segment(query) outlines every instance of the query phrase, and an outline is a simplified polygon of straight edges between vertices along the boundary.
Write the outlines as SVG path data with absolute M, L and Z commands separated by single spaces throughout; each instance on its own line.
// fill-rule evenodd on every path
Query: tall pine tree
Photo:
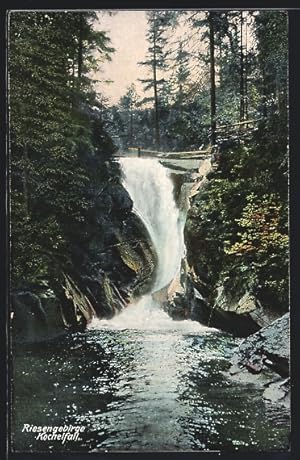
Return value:
M 154 108 L 154 120 L 155 142 L 157 148 L 160 148 L 161 141 L 160 126 L 160 91 L 165 81 L 161 74 L 167 67 L 167 60 L 168 54 L 166 32 L 167 28 L 171 25 L 174 20 L 174 13 L 167 11 L 147 11 L 148 28 L 147 37 L 149 44 L 147 59 L 139 64 L 149 68 L 151 76 L 146 79 L 141 79 L 145 86 L 144 87 L 145 91 L 152 90 L 154 95 L 145 99 L 146 102 L 153 102 Z

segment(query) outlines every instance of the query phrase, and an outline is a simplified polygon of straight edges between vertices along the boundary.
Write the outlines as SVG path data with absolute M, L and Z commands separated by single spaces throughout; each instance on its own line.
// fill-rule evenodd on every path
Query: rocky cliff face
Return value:
M 241 337 L 245 337 L 270 324 L 283 314 L 274 307 L 261 301 L 256 291 L 257 282 L 250 277 L 234 271 L 228 276 L 224 276 L 222 269 L 226 263 L 224 259 L 223 241 L 226 237 L 229 224 L 231 233 L 236 210 L 234 206 L 235 200 L 239 200 L 239 196 L 235 197 L 231 189 L 224 191 L 226 202 L 231 214 L 227 218 L 227 222 L 222 223 L 222 216 L 225 211 L 222 204 L 223 198 L 223 191 L 220 187 L 219 170 L 219 164 L 206 158 L 205 162 L 200 163 L 200 168 L 189 175 L 176 172 L 174 181 L 177 201 L 183 208 L 187 209 L 187 217 L 184 232 L 186 247 L 186 260 L 182 262 L 181 272 L 164 294 L 164 308 L 172 318 L 177 319 L 191 318 L 209 326 L 225 330 Z M 225 180 L 224 187 L 229 187 Z
M 232 361 L 232 365 L 229 371 L 230 377 L 238 381 L 257 383 L 265 388 L 264 397 L 273 402 L 279 402 L 289 408 L 290 379 L 289 381 L 290 371 L 290 317 L 288 312 L 281 317 L 252 335 L 243 340 L 233 356 Z
M 234 184 L 222 179 L 218 179 L 218 166 L 213 164 L 206 177 L 190 195 L 190 204 L 185 227 L 185 240 L 186 244 L 188 269 L 187 268 L 186 304 L 189 310 L 188 315 L 207 325 L 226 330 L 238 336 L 244 337 L 255 332 L 281 316 L 283 312 L 270 305 L 263 303 L 257 294 L 259 283 L 249 271 L 249 275 L 242 273 L 243 265 L 233 268 L 228 264 L 224 250 L 224 241 L 228 234 L 239 230 L 233 229 L 235 220 L 238 215 L 236 209 L 239 204 L 239 196 L 234 195 Z M 224 192 L 220 185 L 224 181 Z M 230 215 L 226 215 L 229 209 Z
M 74 234 L 74 239 L 70 244 L 70 258 L 68 263 L 57 276 L 50 288 L 47 279 L 44 286 L 37 286 L 35 290 L 29 289 L 14 291 L 12 295 L 12 323 L 13 337 L 18 341 L 31 341 L 51 338 L 67 331 L 83 330 L 94 316 L 110 318 L 127 305 L 130 297 L 141 294 L 145 292 L 154 275 L 156 263 L 156 255 L 144 224 L 132 211 L 132 200 L 121 184 L 118 164 L 113 161 L 106 161 L 107 174 L 108 178 L 104 183 L 99 181 L 98 188 L 95 192 L 94 205 L 90 212 L 87 225 L 83 228 L 87 233 Z
M 187 276 L 186 297 L 186 302 L 189 306 L 189 317 L 211 327 L 215 327 L 229 332 L 240 337 L 245 337 L 272 323 L 275 320 L 281 316 L 269 308 L 263 307 L 260 302 L 250 290 L 245 290 L 245 292 L 234 297 L 226 291 L 223 285 L 216 287 L 215 292 L 203 273 L 202 278 L 191 268 Z

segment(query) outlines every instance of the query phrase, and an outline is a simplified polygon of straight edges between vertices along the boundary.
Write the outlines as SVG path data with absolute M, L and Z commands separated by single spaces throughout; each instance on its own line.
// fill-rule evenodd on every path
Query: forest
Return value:
M 10 74 L 11 170 L 12 289 L 42 290 L 47 286 L 56 292 L 63 272 L 81 262 L 76 246 L 88 249 L 99 188 L 109 178 L 108 163 L 121 142 L 123 150 L 129 147 L 153 148 L 167 151 L 198 150 L 209 145 L 217 146 L 220 153 L 220 167 L 214 172 L 197 209 L 203 223 L 197 222 L 197 239 L 203 238 L 205 250 L 190 257 L 196 257 L 215 282 L 221 276 L 235 285 L 244 280 L 256 285 L 264 300 L 273 307 L 285 312 L 288 307 L 288 212 L 287 85 L 287 14 L 269 11 L 251 12 L 167 12 L 148 12 L 148 56 L 140 64 L 149 70 L 149 79 L 143 81 L 145 96 L 139 99 L 133 84 L 115 106 L 108 108 L 103 97 L 95 92 L 90 74 L 106 59 L 111 59 L 114 51 L 106 34 L 94 30 L 95 13 L 18 13 L 12 17 L 9 70 Z M 188 27 L 183 39 L 169 45 L 168 38 L 182 22 Z
M 32 365 L 33 385 L 39 386 L 40 366 L 46 366 L 44 357 L 55 358 L 53 366 L 63 366 L 63 358 L 75 368 L 84 359 L 84 369 L 78 380 L 97 375 L 89 356 L 101 360 L 102 374 L 117 380 L 118 368 L 108 371 L 105 364 L 116 354 L 127 370 L 131 357 L 127 332 L 141 315 L 159 330 L 167 320 L 157 314 L 157 308 L 168 314 L 179 329 L 196 321 L 199 327 L 216 328 L 229 336 L 212 336 L 215 349 L 232 350 L 242 336 L 258 341 L 256 346 L 260 351 L 265 327 L 272 327 L 273 344 L 260 355 L 245 348 L 240 365 L 255 375 L 268 368 L 288 381 L 287 331 L 286 316 L 289 310 L 289 208 L 288 89 L 288 17 L 286 12 L 266 10 L 255 11 L 145 10 L 147 53 L 138 65 L 141 70 L 116 103 L 107 97 L 104 70 L 114 60 L 115 44 L 101 23 L 108 16 L 118 18 L 122 11 L 11 11 L 9 21 L 8 72 L 9 78 L 9 174 L 11 327 L 14 344 L 34 344 L 55 339 L 53 350 L 35 348 L 36 362 L 16 350 L 15 434 L 20 428 L 26 407 L 23 377 L 18 380 L 26 363 Z M 274 426 L 265 414 L 266 422 L 259 435 L 254 427 L 253 447 L 271 449 L 273 434 L 278 436 L 277 448 L 285 449 L 287 420 Z M 217 449 L 235 445 L 220 428 L 220 439 L 211 432 L 200 422 L 207 437 L 205 442 L 196 434 L 190 447 L 186 438 L 177 445 L 190 449 Z M 83 438 L 95 449 L 110 448 L 152 448 L 151 440 L 141 445 L 142 434 L 127 445 L 124 439 L 111 444 L 89 425 L 93 438 Z M 159 159 L 177 156 L 192 161 L 199 157 L 197 168 L 183 173 L 177 163 L 170 174 Z M 164 272 L 168 283 L 159 282 L 167 260 L 173 257 L 168 240 L 179 255 L 175 273 Z M 195 193 L 189 195 L 185 209 L 177 209 L 186 184 L 191 188 L 200 183 Z M 175 441 L 162 433 L 158 447 L 176 450 Z M 223 377 L 216 380 L 211 361 L 207 370 L 210 379 L 223 391 Z M 124 336 L 110 336 L 106 329 L 114 320 Z M 23 432 L 15 442 L 16 448 L 29 449 Z M 187 354 L 197 363 L 198 338 Z M 81 395 L 77 402 L 79 411 L 89 403 Z M 55 415 L 58 424 L 64 420 L 62 405 Z M 155 236 L 156 229 L 167 232 L 164 240 Z M 38 407 L 30 422 L 39 425 Z M 214 372 L 223 371 L 221 356 Z M 84 347 L 83 356 L 77 355 L 76 347 Z M 257 416 L 251 412 L 250 417 L 255 428 Z M 209 169 L 204 171 L 202 161 L 209 161 Z M 44 450 L 44 443 L 36 445 L 38 450 Z M 155 228 L 148 223 L 156 217 Z M 99 338 L 93 335 L 99 326 Z M 97 347 L 101 359 L 94 354 Z

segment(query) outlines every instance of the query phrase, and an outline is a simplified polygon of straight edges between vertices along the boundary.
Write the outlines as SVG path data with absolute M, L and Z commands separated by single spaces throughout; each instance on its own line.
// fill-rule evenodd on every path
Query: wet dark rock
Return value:
M 96 316 L 96 312 L 92 304 L 87 295 L 84 294 L 72 279 L 69 275 L 64 275 L 64 285 L 65 297 L 72 303 L 76 320 L 75 323 L 79 325 L 79 329 L 81 329 L 90 322 Z
M 11 320 L 10 324 L 13 332 L 12 339 L 17 342 L 31 342 L 42 341 L 64 334 L 66 330 L 63 321 L 61 313 L 61 307 L 58 301 L 53 295 L 47 296 L 38 296 L 31 292 L 27 291 L 25 292 L 16 292 L 12 294 L 11 299 L 12 304 L 11 311 Z
M 206 300 L 202 295 L 190 282 L 190 277 L 186 275 L 181 281 L 180 287 L 168 300 L 164 305 L 165 310 L 173 319 L 178 320 L 191 319 L 197 321 L 201 323 L 207 323 L 208 319 L 208 313 L 206 316 L 205 312 L 207 311 Z
M 110 198 L 107 202 L 108 206 L 107 213 L 100 216 L 97 221 L 96 229 L 91 228 L 91 232 L 88 247 L 75 246 L 73 250 L 73 268 L 65 275 L 71 280 L 72 288 L 69 287 L 67 291 L 77 315 L 84 317 L 87 324 L 94 315 L 100 318 L 110 318 L 125 308 L 129 301 L 130 297 L 144 293 L 151 282 L 154 275 L 157 257 L 151 242 L 149 234 L 141 220 L 132 211 L 132 202 L 127 192 L 118 183 L 105 190 L 104 194 L 111 193 Z M 74 254 L 76 254 L 76 263 L 74 263 Z
M 189 318 L 190 318 L 210 327 L 214 327 L 231 333 L 239 337 L 245 337 L 259 330 L 260 328 L 259 324 L 252 318 L 246 310 L 246 303 L 243 301 L 240 306 L 236 303 L 237 308 L 233 309 L 225 303 L 220 305 L 211 301 L 209 286 L 191 271 L 187 277 L 184 302 L 185 304 L 189 305 Z
M 289 367 L 290 345 L 290 317 L 288 312 L 280 318 L 276 320 L 271 324 L 259 330 L 259 331 L 243 340 L 234 354 L 232 360 L 232 365 L 229 371 L 230 376 L 238 381 L 245 382 L 255 382 L 266 387 L 264 394 L 265 398 L 274 401 L 280 401 L 286 404 L 289 396 L 289 379 L 290 371 Z
M 220 310 L 224 312 L 229 312 L 244 318 L 246 322 L 248 320 L 257 325 L 257 329 L 266 326 L 270 324 L 279 317 L 279 314 L 274 313 L 271 309 L 263 308 L 260 302 L 250 291 L 246 291 L 243 295 L 238 298 L 234 299 L 226 293 L 224 286 L 220 286 L 217 290 L 217 297 L 214 303 L 213 309 Z
M 170 301 L 165 303 L 164 308 L 164 310 L 168 313 L 171 318 L 178 321 L 179 320 L 183 320 L 187 319 L 191 317 L 189 305 L 186 302 L 185 296 L 181 293 L 177 293 Z
M 67 230 L 70 237 L 70 258 L 65 269 L 53 281 L 53 299 L 47 302 L 41 300 L 46 288 L 42 286 L 30 289 L 24 294 L 17 293 L 12 304 L 13 324 L 13 336 L 20 341 L 41 340 L 68 331 L 83 331 L 94 316 L 110 318 L 125 308 L 131 297 L 144 294 L 154 277 L 157 257 L 147 230 L 141 220 L 132 212 L 132 200 L 120 182 L 119 166 L 112 161 L 105 161 L 103 168 L 103 176 L 98 183 L 92 184 L 87 191 L 89 198 L 94 204 L 87 212 L 86 223 L 80 227 Z M 49 280 L 45 280 L 47 286 Z M 44 303 L 47 308 L 43 309 Z
M 249 291 L 234 298 L 226 292 L 224 286 L 219 286 L 216 291 L 216 295 L 212 295 L 215 291 L 208 281 L 207 276 L 199 276 L 194 268 L 189 268 L 189 273 L 187 277 L 185 292 L 185 302 L 189 304 L 190 314 L 190 318 L 198 321 L 205 325 L 218 328 L 231 333 L 239 337 L 245 337 L 270 324 L 279 317 L 279 314 L 273 311 L 269 308 L 263 307 L 257 298 Z
M 277 381 L 270 383 L 264 391 L 263 396 L 264 398 L 272 403 L 278 403 L 278 402 L 288 408 L 290 407 L 290 378 L 287 378 L 283 380 L 281 379 Z
M 259 360 L 262 361 L 263 365 L 274 370 L 276 373 L 281 373 L 286 377 L 289 373 L 289 356 L 290 348 L 289 341 L 290 337 L 289 326 L 289 313 L 287 313 L 268 326 L 263 328 L 254 334 L 243 340 L 240 345 L 236 357 L 238 364 L 242 366 L 246 366 Z
M 111 183 L 108 188 L 108 192 L 112 203 L 111 211 L 118 214 L 118 218 L 128 215 L 131 212 L 133 203 L 128 193 L 121 184 L 115 183 Z

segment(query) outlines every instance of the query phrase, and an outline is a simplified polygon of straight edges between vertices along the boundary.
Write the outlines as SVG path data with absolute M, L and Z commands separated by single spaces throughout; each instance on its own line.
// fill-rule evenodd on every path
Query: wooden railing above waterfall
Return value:
M 205 148 L 200 147 L 200 150 L 178 151 L 171 151 L 171 152 L 160 150 L 153 150 L 141 147 L 142 146 L 128 147 L 122 151 L 118 150 L 114 156 L 120 157 L 124 156 L 151 157 L 156 157 L 168 159 L 174 159 L 178 160 L 183 159 L 204 159 L 214 154 L 218 149 L 224 140 L 232 138 L 244 138 L 254 130 L 257 128 L 258 122 L 264 118 L 260 118 L 258 119 L 246 120 L 232 124 L 217 125 L 216 129 L 217 141 L 217 145 L 213 146 L 210 144 Z M 208 138 L 210 137 L 209 130 L 208 132 Z
M 218 125 L 216 129 L 216 133 L 218 137 L 221 136 L 228 136 L 234 134 L 243 134 L 247 132 L 251 131 L 257 126 L 258 122 L 262 120 L 262 118 L 258 118 L 260 119 L 256 119 L 246 120 L 232 124 L 230 124 Z
M 141 147 L 129 147 L 123 152 L 117 152 L 115 156 L 129 156 L 131 155 L 145 157 L 156 157 L 174 159 L 201 159 L 211 155 L 212 151 L 211 145 L 207 148 L 202 150 L 187 151 L 173 152 L 168 152 L 156 150 L 145 149 Z

